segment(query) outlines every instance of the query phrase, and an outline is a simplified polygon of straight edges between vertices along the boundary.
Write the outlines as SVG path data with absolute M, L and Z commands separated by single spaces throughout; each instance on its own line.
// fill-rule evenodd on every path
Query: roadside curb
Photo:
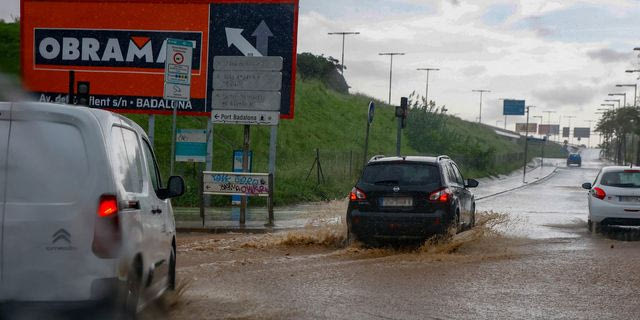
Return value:
M 529 186 L 538 184 L 546 181 L 552 177 L 557 172 L 558 168 L 559 167 L 555 167 L 554 170 L 547 175 L 535 181 L 528 183 L 523 184 L 517 187 L 502 191 L 492 194 L 477 198 L 476 201 L 480 201 L 497 196 L 514 191 L 525 188 Z

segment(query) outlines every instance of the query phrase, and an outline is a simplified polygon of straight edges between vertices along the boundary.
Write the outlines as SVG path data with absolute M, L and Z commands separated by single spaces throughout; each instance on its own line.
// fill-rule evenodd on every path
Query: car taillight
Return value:
M 112 195 L 104 195 L 100 197 L 98 205 L 97 214 L 94 227 L 94 236 L 92 244 L 92 251 L 97 257 L 104 258 L 116 258 L 119 254 L 121 247 L 122 239 L 118 211 L 118 204 L 117 197 Z
M 596 187 L 592 189 L 592 195 L 597 198 L 602 200 L 603 199 L 606 197 L 606 194 L 604 190 L 598 187 Z
M 359 201 L 366 200 L 366 194 L 358 188 L 354 187 L 350 193 L 350 195 L 349 197 L 351 201 Z
M 114 215 L 118 213 L 118 208 L 117 199 L 115 196 L 109 195 L 105 195 L 100 198 L 100 200 L 97 213 L 99 217 L 108 217 Z
M 450 201 L 452 193 L 451 193 L 450 189 L 446 188 L 444 188 L 436 191 L 430 194 L 428 198 L 430 201 L 437 202 L 446 203 Z

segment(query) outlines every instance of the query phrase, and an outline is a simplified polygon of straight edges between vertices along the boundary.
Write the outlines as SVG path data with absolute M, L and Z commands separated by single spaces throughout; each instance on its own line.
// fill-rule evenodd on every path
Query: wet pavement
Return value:
M 592 181 L 602 163 L 597 160 L 597 151 L 588 150 L 583 153 L 584 166 L 579 168 L 559 167 L 557 172 L 544 181 L 478 201 L 478 210 L 493 212 L 479 214 L 479 226 L 456 236 L 449 241 L 413 247 L 367 249 L 358 245 L 344 246 L 345 227 L 340 217 L 344 215 L 345 202 L 330 203 L 324 212 L 329 219 L 332 213 L 339 223 L 320 224 L 300 230 L 258 235 L 244 234 L 182 234 L 178 241 L 178 280 L 184 289 L 174 304 L 150 308 L 146 315 L 166 314 L 175 319 L 516 319 L 636 319 L 640 313 L 640 242 L 638 237 L 618 236 L 625 231 L 613 231 L 609 235 L 590 234 L 586 228 L 586 191 L 579 188 L 583 182 Z

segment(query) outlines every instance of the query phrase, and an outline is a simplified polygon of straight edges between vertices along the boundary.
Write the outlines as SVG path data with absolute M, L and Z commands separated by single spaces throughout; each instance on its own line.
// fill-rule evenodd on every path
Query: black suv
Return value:
M 455 227 L 457 232 L 475 225 L 475 199 L 469 188 L 478 187 L 478 181 L 472 179 L 464 180 L 457 165 L 447 156 L 431 157 L 419 157 L 415 156 L 399 157 L 376 156 L 371 159 L 365 167 L 361 177 L 351 192 L 347 215 L 348 236 L 350 241 L 357 239 L 369 244 L 377 244 L 378 240 L 391 239 L 410 239 L 423 240 L 435 234 L 445 232 L 451 227 Z

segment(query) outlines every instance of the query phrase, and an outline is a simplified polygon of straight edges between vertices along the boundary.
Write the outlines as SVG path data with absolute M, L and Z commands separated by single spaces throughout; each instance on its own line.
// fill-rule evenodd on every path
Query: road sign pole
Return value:
M 154 146 L 154 142 L 155 122 L 155 115 L 151 114 L 150 116 L 149 114 L 148 125 L 148 135 L 149 141 L 152 147 Z
M 213 137 L 214 133 L 213 129 L 214 129 L 212 121 L 210 119 L 207 125 L 207 149 L 206 158 L 205 171 L 213 171 L 213 145 L 214 141 Z M 210 195 L 205 195 L 204 200 L 204 206 L 209 207 L 211 203 L 211 199 Z
M 177 103 L 174 102 L 173 114 L 172 119 L 172 133 L 171 131 L 172 138 L 171 151 L 170 172 L 170 176 L 174 176 L 175 156 L 176 134 L 177 109 Z
M 269 187 L 268 208 L 268 220 L 266 226 L 269 227 L 273 227 L 274 225 L 274 177 L 273 173 L 270 173 L 268 178 L 269 182 Z
M 396 154 L 399 158 L 401 155 L 401 146 L 402 126 L 402 118 L 400 117 L 398 117 L 397 122 L 397 139 Z
M 269 153 L 269 180 L 270 194 L 268 200 L 268 220 L 266 226 L 270 227 L 274 226 L 274 207 L 275 179 L 276 167 L 277 145 L 277 138 L 278 126 L 271 126 L 270 140 Z
M 249 168 L 248 163 L 248 157 L 250 145 L 250 125 L 244 125 L 244 133 L 243 156 L 243 161 L 242 168 L 244 173 L 247 173 Z M 239 223 L 241 227 L 244 227 L 246 220 L 247 196 L 243 195 L 241 198 L 240 219 Z
M 363 164 L 363 168 L 365 167 L 367 163 L 367 159 L 369 139 L 370 127 L 370 123 L 367 118 L 366 134 L 365 138 Z

